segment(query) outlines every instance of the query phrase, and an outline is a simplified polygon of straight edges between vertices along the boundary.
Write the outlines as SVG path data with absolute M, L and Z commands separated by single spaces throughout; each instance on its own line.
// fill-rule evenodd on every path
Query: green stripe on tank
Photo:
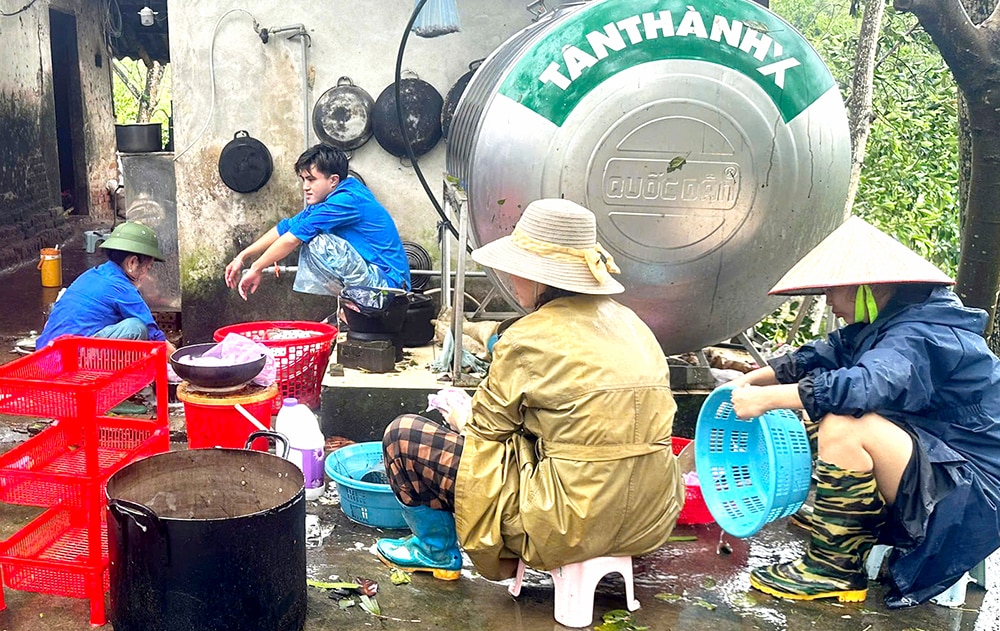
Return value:
M 561 127 L 580 100 L 609 77 L 643 63 L 667 59 L 690 59 L 719 64 L 742 73 L 758 84 L 774 103 L 786 123 L 795 118 L 835 84 L 829 70 L 811 46 L 786 22 L 749 0 L 701 0 L 691 3 L 678 0 L 606 0 L 592 3 L 562 21 L 525 52 L 502 83 L 499 92 Z

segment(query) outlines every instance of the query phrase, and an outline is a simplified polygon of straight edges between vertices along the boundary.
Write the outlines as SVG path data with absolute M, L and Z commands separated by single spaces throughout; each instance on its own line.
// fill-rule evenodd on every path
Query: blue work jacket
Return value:
M 909 431 L 930 462 L 933 477 L 940 482 L 934 493 L 922 492 L 918 503 L 923 507 L 889 544 L 898 547 L 888 566 L 896 588 L 896 605 L 920 604 L 944 590 L 1000 545 L 1000 521 L 996 508 L 1000 503 L 1000 362 L 981 337 L 988 317 L 982 310 L 965 307 L 950 289 L 938 287 L 921 303 L 889 302 L 873 323 L 852 324 L 771 363 L 780 383 L 799 383 L 799 394 L 810 417 L 817 420 L 830 413 L 857 416 L 874 411 Z M 897 505 L 908 498 L 897 497 Z

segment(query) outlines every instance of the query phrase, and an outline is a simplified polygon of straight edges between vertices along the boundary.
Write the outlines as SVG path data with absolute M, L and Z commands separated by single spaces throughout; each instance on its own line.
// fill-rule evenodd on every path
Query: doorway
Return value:
M 89 211 L 81 84 L 80 79 L 76 16 L 50 9 L 50 42 L 60 186 L 63 209 L 75 215 L 88 215 Z

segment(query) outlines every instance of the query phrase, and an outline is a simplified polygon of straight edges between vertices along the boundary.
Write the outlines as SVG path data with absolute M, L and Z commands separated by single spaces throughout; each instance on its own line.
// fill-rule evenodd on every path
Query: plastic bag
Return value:
M 461 431 L 472 412 L 472 399 L 464 389 L 450 387 L 440 390 L 434 394 L 429 394 L 427 411 L 434 409 L 440 411 L 442 415 L 451 426 L 458 431 Z
M 269 386 L 275 382 L 277 375 L 277 370 L 271 349 L 262 344 L 242 335 L 235 333 L 230 333 L 219 343 L 202 354 L 202 358 L 220 358 L 228 361 L 229 365 L 250 362 L 258 358 L 263 353 L 266 357 L 265 366 L 257 376 L 253 379 L 253 383 L 263 386 Z

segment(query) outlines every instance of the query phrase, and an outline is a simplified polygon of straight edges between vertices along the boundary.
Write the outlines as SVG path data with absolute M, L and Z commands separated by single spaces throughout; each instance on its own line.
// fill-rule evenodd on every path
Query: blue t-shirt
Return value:
M 408 289 L 410 285 L 409 264 L 396 225 L 387 211 L 375 198 L 369 189 L 356 179 L 349 177 L 341 182 L 324 201 L 308 206 L 293 217 L 279 221 L 276 227 L 279 236 L 289 232 L 304 243 L 321 233 L 332 234 L 344 239 L 368 262 L 378 267 L 396 288 Z
M 129 318 L 137 318 L 146 324 L 151 341 L 165 341 L 165 335 L 155 322 L 149 308 L 136 288 L 118 265 L 110 260 L 86 271 L 77 278 L 54 304 L 52 311 L 41 334 L 36 342 L 36 347 L 41 348 L 57 337 L 69 334 L 89 337 L 105 327 Z

